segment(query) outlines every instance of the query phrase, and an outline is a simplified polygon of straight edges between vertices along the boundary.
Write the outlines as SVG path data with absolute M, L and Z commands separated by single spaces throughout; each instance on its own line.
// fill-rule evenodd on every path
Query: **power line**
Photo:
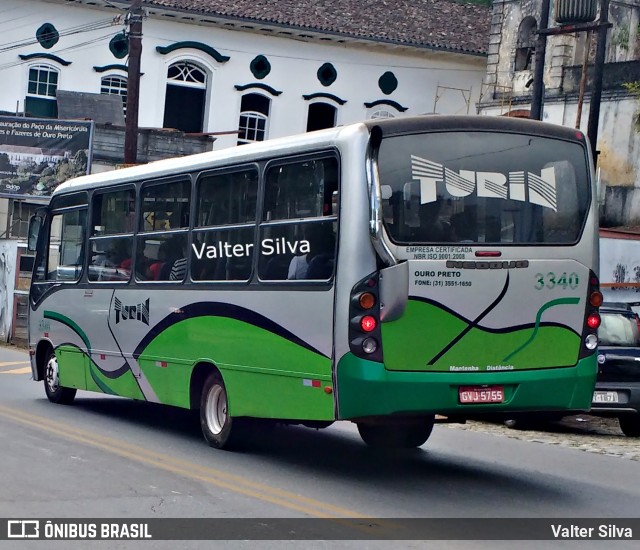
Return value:
M 58 33 L 60 37 L 72 36 L 79 33 L 90 32 L 117 25 L 119 22 L 119 17 L 106 19 L 85 24 L 63 30 Z M 0 53 L 16 49 L 35 44 L 40 41 L 36 38 L 28 38 L 2 44 L 0 44 Z
M 107 35 L 101 36 L 90 40 L 53 51 L 51 53 L 55 55 L 60 53 L 79 50 L 83 49 L 87 46 L 89 46 L 106 40 L 112 38 L 112 33 Z M 33 63 L 32 59 L 27 60 L 21 60 L 7 63 L 0 65 L 0 71 L 6 69 L 15 67 L 31 63 Z

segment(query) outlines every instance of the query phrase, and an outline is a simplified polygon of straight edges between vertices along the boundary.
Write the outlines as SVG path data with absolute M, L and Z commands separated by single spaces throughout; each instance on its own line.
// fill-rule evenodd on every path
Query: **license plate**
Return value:
M 592 403 L 619 403 L 618 393 L 614 391 L 594 391 Z
M 502 386 L 494 386 L 482 387 L 468 386 L 459 388 L 459 403 L 464 404 L 500 403 L 504 402 L 504 390 Z

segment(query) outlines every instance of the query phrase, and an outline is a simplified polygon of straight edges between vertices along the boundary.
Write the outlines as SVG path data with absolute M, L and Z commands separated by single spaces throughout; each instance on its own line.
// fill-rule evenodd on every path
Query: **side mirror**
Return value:
M 27 248 L 29 252 L 34 252 L 36 249 L 38 238 L 39 233 L 43 223 L 43 219 L 40 215 L 35 215 L 30 218 L 28 232 L 28 239 Z

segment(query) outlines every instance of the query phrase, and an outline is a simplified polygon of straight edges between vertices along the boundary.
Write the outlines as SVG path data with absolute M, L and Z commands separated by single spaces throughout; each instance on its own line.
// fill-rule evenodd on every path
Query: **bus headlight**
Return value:
M 594 334 L 589 334 L 585 339 L 585 347 L 590 350 L 592 350 L 596 348 L 598 343 L 598 339 L 596 335 Z

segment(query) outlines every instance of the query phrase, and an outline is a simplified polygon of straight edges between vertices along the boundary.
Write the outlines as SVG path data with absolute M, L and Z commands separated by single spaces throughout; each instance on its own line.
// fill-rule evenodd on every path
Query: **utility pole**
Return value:
M 139 92 L 142 45 L 142 0 L 131 0 L 129 15 L 129 33 L 128 37 L 129 47 L 127 91 L 127 107 L 125 127 L 124 164 L 136 164 L 137 158 Z
M 587 131 L 587 135 L 590 141 L 594 162 L 597 163 L 597 143 L 603 78 L 606 49 L 607 34 L 609 26 L 608 16 L 610 0 L 601 0 L 599 21 L 598 28 L 596 53 L 594 63 L 593 80 Z
M 536 42 L 535 55 L 535 60 L 531 109 L 530 114 L 530 118 L 536 120 L 542 120 L 542 116 L 544 89 L 544 69 L 546 50 L 547 34 L 544 32 L 548 29 L 548 25 L 550 10 L 550 0 L 543 0 L 542 2 L 539 31 Z

